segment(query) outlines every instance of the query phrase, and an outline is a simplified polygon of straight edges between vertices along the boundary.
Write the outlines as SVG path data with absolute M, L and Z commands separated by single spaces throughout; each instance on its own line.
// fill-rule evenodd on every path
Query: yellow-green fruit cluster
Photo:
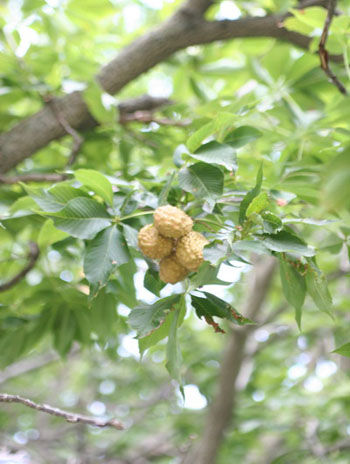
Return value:
M 185 267 L 191 271 L 196 271 L 200 265 L 203 261 L 203 247 L 210 242 L 200 233 L 195 231 L 191 231 L 186 235 L 180 238 L 177 243 L 176 248 L 176 257 L 179 262 Z
M 144 255 L 152 259 L 161 259 L 171 254 L 174 247 L 174 240 L 170 238 L 160 235 L 158 231 L 153 224 L 145 225 L 139 232 L 138 237 L 138 244 L 140 249 Z
M 204 236 L 197 232 L 192 231 L 193 221 L 188 215 L 178 208 L 168 205 L 162 206 L 155 210 L 154 215 L 154 223 L 143 227 L 138 234 L 138 239 L 139 247 L 143 254 L 151 259 L 160 259 L 159 268 L 160 279 L 164 282 L 174 284 L 182 280 L 192 271 L 196 271 L 203 261 L 203 248 L 208 242 Z

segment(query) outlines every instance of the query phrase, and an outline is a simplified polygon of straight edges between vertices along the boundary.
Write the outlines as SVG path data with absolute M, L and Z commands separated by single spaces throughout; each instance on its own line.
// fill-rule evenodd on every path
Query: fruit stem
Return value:
M 154 213 L 154 211 L 148 211 L 146 212 L 141 212 L 128 215 L 123 217 L 118 220 L 121 221 L 122 221 L 136 217 L 142 216 L 145 215 L 149 215 Z

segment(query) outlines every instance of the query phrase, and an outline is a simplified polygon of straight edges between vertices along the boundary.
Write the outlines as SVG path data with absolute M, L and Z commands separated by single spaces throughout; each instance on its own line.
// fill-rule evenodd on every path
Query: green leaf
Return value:
M 205 261 L 209 261 L 212 265 L 217 266 L 225 259 L 229 256 L 231 250 L 229 244 L 227 243 L 221 243 L 213 242 L 203 248 L 203 256 Z
M 103 94 L 103 89 L 97 84 L 98 83 L 94 81 L 90 82 L 88 88 L 83 91 L 83 98 L 89 109 L 89 112 L 93 115 L 96 120 L 102 124 L 115 124 L 117 119 L 116 114 L 116 108 L 114 107 L 108 109 L 104 106 L 102 98 Z
M 79 182 L 95 192 L 98 195 L 108 204 L 111 206 L 113 205 L 113 193 L 112 186 L 108 179 L 104 175 L 97 171 L 89 169 L 80 169 L 74 172 L 76 178 Z
M 201 162 L 180 170 L 179 175 L 179 184 L 182 189 L 193 194 L 196 197 L 207 201 L 213 207 L 217 198 L 222 195 L 223 191 L 224 176 L 221 170 L 217 167 Z
M 264 192 L 256 196 L 251 202 L 248 207 L 246 211 L 246 215 L 247 217 L 254 213 L 259 213 L 263 210 L 267 208 L 270 204 L 268 194 Z
M 43 225 L 39 233 L 38 240 L 38 245 L 41 250 L 46 248 L 52 244 L 62 240 L 69 237 L 69 234 L 56 228 L 52 219 L 47 219 Z
M 173 308 L 174 306 L 179 300 L 181 296 L 179 293 L 159 300 L 152 305 L 142 305 L 137 307 L 132 310 L 129 316 L 129 325 L 138 332 L 138 338 L 140 338 L 148 335 L 162 325 L 166 317 Z
M 341 208 L 345 208 L 350 211 L 350 184 L 349 180 L 350 164 L 350 149 L 347 149 L 346 151 L 338 155 L 329 165 L 325 167 L 325 181 L 323 189 L 323 200 L 324 206 L 328 209 L 332 209 L 337 210 Z
M 116 309 L 116 300 L 114 296 L 110 293 L 106 293 L 106 289 L 102 289 L 98 294 L 91 302 L 90 309 L 89 307 L 92 328 L 102 340 L 106 340 L 109 335 L 115 336 L 115 329 L 116 323 L 118 319 L 118 315 Z
M 75 237 L 85 239 L 90 239 L 94 238 L 96 234 L 110 225 L 111 220 L 105 208 L 99 203 L 92 199 L 81 197 L 79 197 L 69 201 L 65 208 L 58 212 L 49 214 L 52 217 L 57 228 L 66 232 Z
M 80 197 L 89 197 L 88 193 L 83 190 L 79 188 L 75 188 L 63 182 L 53 186 L 47 191 L 60 205 L 65 206 L 67 202 L 75 198 Z
M 346 357 L 350 358 L 350 342 L 347 343 L 334 350 L 332 353 L 336 353 Z
M 54 329 L 54 346 L 57 351 L 64 357 L 69 351 L 72 345 L 74 338 L 76 330 L 76 320 L 71 310 L 66 308 L 62 307 L 57 313 Z
M 159 296 L 160 291 L 166 284 L 159 279 L 159 273 L 154 270 L 150 268 L 146 271 L 144 279 L 144 287 L 152 293 L 158 296 Z
M 129 261 L 130 255 L 122 233 L 121 233 L 115 225 L 102 231 L 88 244 L 84 260 L 84 272 L 87 279 L 90 283 L 97 284 L 97 283 L 101 286 L 105 285 L 113 269 Z
M 263 178 L 263 165 L 261 164 L 257 174 L 256 183 L 254 188 L 248 192 L 247 193 L 241 202 L 240 206 L 239 217 L 239 224 L 243 224 L 244 221 L 246 216 L 246 212 L 249 206 L 252 201 L 260 192 L 261 187 Z
M 222 165 L 227 169 L 231 171 L 237 168 L 237 161 L 236 152 L 231 146 L 216 142 L 217 141 L 212 141 L 199 147 L 194 153 L 190 153 L 189 156 L 198 160 L 205 162 L 205 163 Z
M 166 205 L 168 203 L 167 199 L 173 182 L 177 171 L 173 170 L 166 183 L 161 191 L 159 195 L 159 199 L 158 204 L 160 206 Z
M 314 6 L 307 9 L 300 10 L 291 8 L 293 9 L 290 10 L 297 19 L 302 23 L 314 29 L 316 28 L 322 30 L 327 14 L 326 10 L 318 6 Z
M 177 333 L 179 322 L 181 318 L 181 312 L 185 312 L 185 300 L 182 295 L 180 302 L 177 306 L 171 321 L 168 339 L 166 355 L 167 362 L 166 363 L 166 367 L 170 375 L 181 385 L 183 384 L 181 373 L 181 367 L 182 357 L 180 347 L 178 342 Z
M 148 335 L 138 340 L 140 355 L 141 353 L 141 357 L 147 349 L 155 345 L 169 335 L 170 327 L 171 327 L 175 312 L 173 311 L 167 315 L 163 323 L 158 328 Z
M 214 316 L 224 319 L 226 319 L 236 324 L 241 325 L 251 324 L 252 321 L 242 316 L 234 307 L 223 300 L 210 293 L 201 291 L 205 296 L 205 298 L 191 295 L 192 306 L 194 307 L 199 318 L 204 317 L 207 323 L 212 326 L 216 332 L 224 332 L 213 319 Z
M 256 240 L 239 240 L 241 241 L 237 241 L 232 244 L 232 250 L 238 254 L 242 252 L 248 252 L 249 254 L 254 253 L 259 254 L 263 254 L 267 253 L 267 250 L 262 241 Z
M 315 250 L 304 243 L 304 241 L 297 237 L 291 234 L 283 230 L 274 235 L 266 235 L 262 243 L 269 249 L 273 251 L 280 252 L 292 253 L 301 256 L 305 256 L 310 257 L 315 255 Z
M 288 303 L 292 305 L 295 309 L 296 313 L 296 320 L 300 330 L 301 328 L 301 315 L 302 307 L 304 303 L 306 292 L 306 287 L 305 278 L 288 262 L 282 257 L 280 257 L 280 273 L 283 292 Z
M 306 274 L 306 280 L 307 290 L 309 294 L 318 308 L 333 317 L 331 312 L 332 304 L 332 298 L 329 292 L 326 278 L 323 274 L 319 269 L 313 260 L 309 259 L 308 262 L 308 266 Z
M 132 227 L 126 224 L 122 224 L 124 235 L 127 245 L 130 247 L 138 249 L 138 231 Z
M 282 221 L 278 216 L 273 213 L 269 211 L 266 211 L 262 213 L 263 225 L 264 232 L 268 234 L 274 234 L 282 230 L 283 225 Z
M 262 133 L 254 127 L 250 126 L 242 126 L 236 129 L 235 129 L 226 136 L 224 140 L 224 143 L 229 145 L 234 148 L 239 148 L 255 140 L 260 137 L 261 137 Z
M 23 196 L 15 201 L 11 206 L 9 212 L 13 215 L 18 212 L 21 211 L 31 211 L 36 208 L 36 203 L 34 199 L 29 196 Z
M 23 186 L 28 194 L 39 206 L 43 211 L 48 212 L 57 212 L 63 209 L 69 201 L 75 198 L 84 197 L 88 197 L 88 194 L 82 190 L 74 188 L 65 184 L 60 184 L 54 186 L 48 190 L 45 190 L 41 188 L 31 187 L 24 185 Z
M 210 121 L 210 122 L 206 124 L 199 129 L 191 135 L 187 141 L 187 146 L 190 151 L 191 152 L 195 152 L 201 145 L 204 139 L 205 139 L 213 133 L 215 127 L 215 123 L 214 121 Z
M 177 326 L 180 326 L 184 318 L 186 310 L 184 297 L 182 298 L 180 303 L 175 311 L 171 311 L 165 319 L 161 326 L 150 334 L 138 340 L 141 357 L 145 351 L 145 350 L 156 344 L 167 336 L 168 336 L 171 328 L 173 328 L 173 322 L 174 318 L 177 319 Z M 180 309 L 180 313 L 178 313 L 178 309 Z
M 212 266 L 209 262 L 204 262 L 190 280 L 189 286 L 188 287 L 187 292 L 190 292 L 195 289 L 204 285 L 214 284 L 217 285 L 228 285 L 228 283 L 220 280 L 216 277 L 220 268 Z

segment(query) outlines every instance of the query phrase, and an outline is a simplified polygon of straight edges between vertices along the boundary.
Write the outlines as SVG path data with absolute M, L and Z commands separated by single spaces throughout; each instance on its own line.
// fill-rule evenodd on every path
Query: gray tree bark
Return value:
M 235 403 L 237 395 L 236 382 L 244 360 L 245 349 L 250 330 L 248 326 L 233 330 L 229 335 L 221 364 L 217 391 L 209 410 L 200 440 L 184 458 L 181 464 L 215 464 L 217 455 L 221 444 L 224 438 L 224 434 L 227 429 L 234 414 Z M 242 312 L 244 316 L 255 320 L 262 308 L 265 300 L 268 294 L 276 263 L 274 258 L 269 257 L 260 260 L 255 264 L 253 269 L 249 276 L 249 283 L 247 291 L 247 299 Z

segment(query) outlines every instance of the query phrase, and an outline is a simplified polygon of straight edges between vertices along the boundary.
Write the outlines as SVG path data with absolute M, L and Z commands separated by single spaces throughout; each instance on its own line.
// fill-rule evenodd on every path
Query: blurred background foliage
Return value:
M 349 341 L 349 260 L 350 206 L 349 98 L 341 95 L 320 70 L 318 56 L 271 38 L 245 38 L 186 48 L 129 84 L 115 98 L 100 91 L 94 81 L 99 68 L 125 46 L 173 13 L 181 2 L 161 0 L 0 0 L 0 125 L 2 133 L 41 108 L 44 94 L 60 96 L 75 90 L 83 90 L 90 110 L 101 125 L 87 133 L 73 169 L 90 168 L 115 177 L 129 195 L 129 212 L 142 205 L 154 207 L 171 170 L 181 167 L 188 159 L 184 144 L 203 140 L 212 135 L 221 142 L 232 127 L 244 127 L 243 133 L 249 143 L 237 147 L 238 168 L 230 183 L 236 192 L 252 189 L 259 166 L 264 161 L 264 186 L 279 202 L 274 206 L 279 216 L 297 224 L 299 234 L 318 251 L 318 265 L 328 278 L 333 299 L 334 321 L 316 308 L 310 297 L 304 303 L 302 333 L 294 322 L 294 309 L 285 304 L 279 280 L 275 279 L 264 310 L 265 317 L 282 307 L 277 319 L 256 329 L 251 336 L 237 387 L 239 391 L 233 424 L 228 431 L 217 462 L 223 464 L 234 462 L 288 464 L 348 463 L 348 448 L 337 445 L 350 442 L 350 403 L 347 359 L 331 352 Z M 9 211 L 19 217 L 5 220 L 0 230 L 0 276 L 5 281 L 24 266 L 28 240 L 39 240 L 41 252 L 37 265 L 19 284 L 1 295 L 0 378 L 1 390 L 98 417 L 110 414 L 120 419 L 128 427 L 122 432 L 69 424 L 17 405 L 0 407 L 0 463 L 45 463 L 178 463 L 201 432 L 208 402 L 215 396 L 220 358 L 226 339 L 189 313 L 179 333 L 185 386 L 185 402 L 164 367 L 165 354 L 164 341 L 150 348 L 140 361 L 135 333 L 127 324 L 127 315 L 139 300 L 152 298 L 142 285 L 146 266 L 140 254 L 133 254 L 137 261 L 122 265 L 96 300 L 90 320 L 69 317 L 88 305 L 87 286 L 82 273 L 83 242 L 68 236 L 53 244 L 52 235 L 61 233 L 52 227 L 39 235 L 45 218 L 27 212 L 30 201 L 21 185 L 3 186 L 0 192 L 0 211 L 4 216 Z M 192 123 L 177 126 L 137 122 L 118 124 L 116 107 L 121 101 L 144 94 L 170 98 L 174 103 L 156 111 L 155 117 Z M 280 13 L 296 6 L 297 1 L 224 1 L 216 3 L 207 13 L 207 19 L 236 19 L 242 16 Z M 63 171 L 71 151 L 71 137 L 66 137 L 42 149 L 15 169 L 17 174 Z M 349 89 L 349 4 L 345 0 L 337 3 L 343 13 L 331 27 L 329 51 L 344 55 L 344 64 L 331 66 Z M 315 37 L 314 50 L 322 29 L 326 12 L 316 6 L 290 18 L 286 27 Z M 245 301 L 250 265 L 245 265 L 237 275 L 238 282 L 221 293 L 239 309 Z M 47 330 L 56 311 L 67 311 L 67 318 Z M 186 200 L 176 186 L 169 192 L 173 203 Z M 54 346 L 64 357 L 60 361 L 50 347 Z M 317 455 L 320 445 L 325 453 Z

